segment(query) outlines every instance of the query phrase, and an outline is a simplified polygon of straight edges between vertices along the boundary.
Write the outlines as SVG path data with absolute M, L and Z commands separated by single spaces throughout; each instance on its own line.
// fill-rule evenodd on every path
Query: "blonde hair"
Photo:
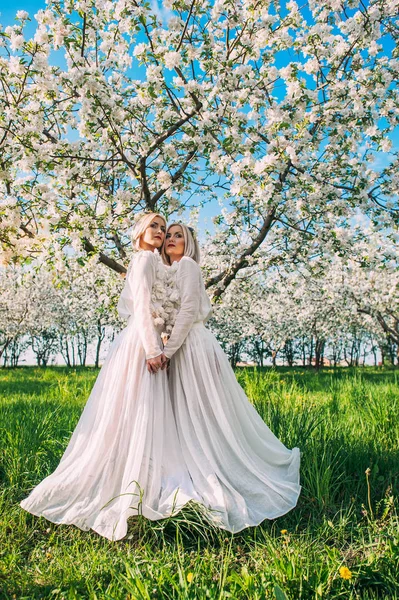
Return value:
M 187 256 L 191 258 L 196 262 L 199 263 L 200 259 L 200 248 L 193 229 L 179 222 L 169 224 L 166 231 L 166 236 L 172 226 L 177 226 L 181 227 L 185 244 L 184 249 L 184 256 Z M 164 245 L 161 253 L 164 263 L 170 265 L 170 257 L 166 254 Z
M 131 239 L 133 244 L 133 248 L 138 251 L 142 249 L 140 245 L 141 236 L 142 236 L 147 228 L 156 217 L 161 218 L 164 222 L 166 227 L 166 219 L 159 213 L 144 213 L 140 215 L 135 224 L 131 235 Z

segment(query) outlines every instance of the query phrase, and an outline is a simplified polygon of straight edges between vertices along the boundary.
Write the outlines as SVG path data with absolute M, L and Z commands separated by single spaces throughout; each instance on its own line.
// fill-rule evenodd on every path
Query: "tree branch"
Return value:
M 21 228 L 23 232 L 27 234 L 29 238 L 34 238 L 35 236 L 35 234 L 31 231 L 24 225 L 20 225 L 20 230 Z
M 86 15 L 86 11 L 83 16 L 82 38 L 81 53 L 81 57 L 84 57 L 85 44 L 86 32 L 86 22 L 87 18 Z
M 146 206 L 151 207 L 151 194 L 148 185 L 146 173 L 146 157 L 142 157 L 140 160 L 139 168 L 141 188 L 141 193 L 145 200 Z
M 225 269 L 217 275 L 208 279 L 205 284 L 206 288 L 221 283 L 213 293 L 213 300 L 217 299 L 222 295 L 224 291 L 236 276 L 239 270 L 245 267 L 248 263 L 247 258 L 253 255 L 265 239 L 275 221 L 277 207 L 274 207 L 268 212 L 258 233 L 249 247 L 235 260 L 231 266 Z M 287 177 L 292 164 L 289 160 L 284 170 L 280 175 L 278 183 L 276 185 L 276 193 L 280 192 Z
M 276 208 L 272 208 L 268 213 L 258 234 L 255 238 L 252 243 L 231 266 L 215 276 L 210 278 L 206 281 L 205 286 L 207 288 L 222 282 L 213 293 L 213 300 L 215 300 L 221 296 L 226 288 L 233 280 L 236 276 L 239 270 L 248 265 L 247 258 L 254 254 L 266 237 L 272 226 L 275 220 L 275 216 Z
M 378 311 L 373 311 L 370 309 L 362 308 L 358 307 L 358 312 L 362 314 L 367 314 L 368 316 L 376 318 L 376 319 L 383 330 L 392 340 L 395 343 L 399 345 L 399 332 L 387 324 L 382 314 Z
M 105 265 L 118 273 L 123 274 L 127 273 L 127 268 L 117 262 L 117 261 L 101 252 L 97 252 L 95 248 L 91 242 L 87 238 L 83 238 L 82 243 L 83 241 L 83 246 L 88 255 L 98 254 L 98 258 L 99 262 Z
M 187 30 L 188 24 L 192 14 L 195 4 L 196 0 L 192 0 L 192 1 L 187 18 L 184 27 L 179 43 L 176 49 L 177 53 L 179 51 L 182 45 L 185 34 Z
M 196 114 L 202 107 L 202 103 L 200 103 L 199 107 L 197 107 L 190 113 L 183 117 L 169 128 L 168 130 L 156 138 L 156 139 L 151 145 L 146 154 L 146 158 L 150 156 L 154 150 L 158 148 L 164 141 L 172 135 L 184 124 Z
M 126 259 L 127 255 L 125 250 L 119 237 L 117 233 L 114 233 L 112 236 L 112 240 L 113 240 L 115 244 L 119 254 L 122 260 Z
M 186 169 L 194 156 L 195 156 L 197 150 L 192 150 L 188 155 L 186 159 L 179 169 L 174 174 L 171 179 L 173 184 L 179 179 Z M 151 199 L 150 203 L 150 207 L 153 211 L 157 202 L 162 196 L 168 188 L 163 188 L 156 193 Z

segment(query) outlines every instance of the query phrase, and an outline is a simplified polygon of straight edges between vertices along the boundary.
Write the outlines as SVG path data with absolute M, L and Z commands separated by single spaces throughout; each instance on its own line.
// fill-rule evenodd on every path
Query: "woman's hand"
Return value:
M 154 358 L 146 360 L 147 366 L 147 368 L 150 373 L 157 373 L 159 369 L 163 370 L 166 367 L 168 359 L 163 353 L 162 354 Z

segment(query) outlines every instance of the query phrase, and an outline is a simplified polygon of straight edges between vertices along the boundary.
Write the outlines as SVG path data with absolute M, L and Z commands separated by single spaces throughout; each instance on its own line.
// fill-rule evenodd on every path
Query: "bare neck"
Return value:
M 143 250 L 154 252 L 156 248 L 153 246 L 145 242 L 141 241 L 140 244 L 140 249 Z

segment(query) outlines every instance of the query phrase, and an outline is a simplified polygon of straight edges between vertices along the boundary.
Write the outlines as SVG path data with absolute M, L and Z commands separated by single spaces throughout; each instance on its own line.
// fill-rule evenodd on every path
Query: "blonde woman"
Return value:
M 168 227 L 163 252 L 164 261 L 175 271 L 177 289 L 180 297 L 180 308 L 170 337 L 164 349 L 165 356 L 170 359 L 169 378 L 171 396 L 182 453 L 195 489 L 204 505 L 211 509 L 210 518 L 222 528 L 235 532 L 260 523 L 265 519 L 275 519 L 295 507 L 300 492 L 299 477 L 300 454 L 298 449 L 288 450 L 273 434 L 262 420 L 238 383 L 227 358 L 212 333 L 204 325 L 211 313 L 211 305 L 205 289 L 199 265 L 199 247 L 191 229 L 177 222 Z
M 160 335 L 167 321 L 165 290 L 165 269 L 158 251 L 164 243 L 166 224 L 162 215 L 150 213 L 142 216 L 135 226 L 132 237 L 136 252 L 129 266 L 124 287 L 118 305 L 119 315 L 128 318 L 128 324 L 113 343 L 68 446 L 56 470 L 39 484 L 20 505 L 34 515 L 42 516 L 55 523 L 73 524 L 84 530 L 92 529 L 108 539 L 117 540 L 125 536 L 127 529 L 127 519 L 139 513 L 152 520 L 161 519 L 175 512 L 192 497 L 189 476 L 182 466 L 168 390 L 166 370 L 161 370 L 165 362 Z

